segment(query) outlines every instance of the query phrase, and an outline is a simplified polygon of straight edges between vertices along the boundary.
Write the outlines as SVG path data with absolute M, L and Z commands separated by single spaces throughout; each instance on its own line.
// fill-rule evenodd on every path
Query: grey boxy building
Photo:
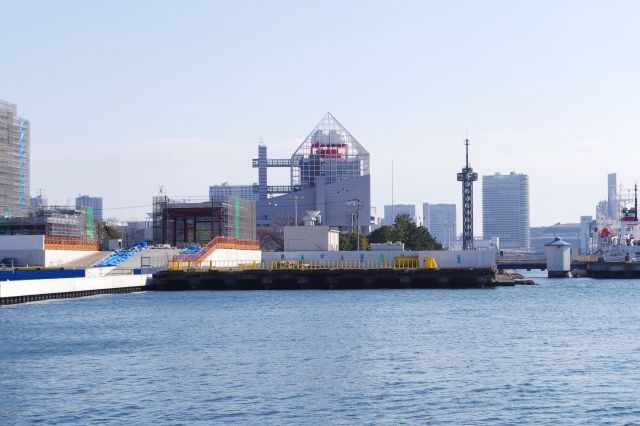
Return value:
M 18 117 L 16 105 L 0 99 L 0 216 L 4 217 L 19 216 L 25 216 L 30 208 L 30 122 L 23 118 Z
M 423 221 L 424 225 L 429 231 L 431 235 L 435 238 L 445 247 L 450 248 L 451 242 L 456 240 L 456 204 L 439 204 L 423 203 Z
M 103 221 L 103 197 L 93 197 L 86 195 L 79 195 L 75 201 L 76 205 L 76 209 L 80 210 L 84 207 L 91 207 L 93 214 L 93 220 Z
M 250 198 L 257 194 L 256 209 L 256 220 L 258 229 L 278 229 L 286 225 L 295 224 L 296 210 L 299 222 L 307 210 L 320 211 L 321 224 L 345 230 L 356 230 L 358 226 L 363 234 L 368 233 L 370 222 L 370 191 L 369 152 L 328 112 L 289 158 L 271 159 L 267 157 L 267 147 L 262 144 L 258 147 L 258 158 L 253 160 L 253 167 L 258 169 L 258 184 L 253 187 L 254 194 Z M 269 168 L 285 168 L 289 170 L 290 180 L 289 185 L 268 185 L 268 172 Z M 213 195 L 219 188 L 211 187 L 209 192 Z M 244 190 L 249 186 L 237 186 L 238 191 Z M 233 186 L 226 190 L 234 190 Z

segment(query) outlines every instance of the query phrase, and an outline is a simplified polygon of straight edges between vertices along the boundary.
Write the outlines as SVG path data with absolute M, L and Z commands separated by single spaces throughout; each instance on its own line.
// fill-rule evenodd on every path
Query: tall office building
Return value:
M 394 205 L 384 205 L 384 214 L 383 225 L 393 225 L 396 217 L 402 214 L 408 214 L 412 220 L 416 221 L 416 212 L 415 205 L 396 204 Z
M 91 207 L 93 211 L 93 220 L 103 221 L 103 201 L 102 197 L 91 197 L 87 195 L 81 195 L 76 198 L 76 209 L 81 209 L 84 207 Z
M 30 122 L 17 116 L 17 108 L 15 104 L 0 100 L 0 216 L 24 216 L 30 206 Z
M 449 248 L 451 244 L 451 241 L 455 241 L 456 237 L 456 204 L 435 204 L 423 203 L 423 223 L 433 237 L 437 239 L 444 247 Z
M 529 175 L 512 173 L 506 175 L 499 174 L 482 176 L 483 187 L 482 191 L 483 197 L 482 201 L 483 209 L 483 239 L 488 240 L 499 236 L 500 248 L 530 249 L 529 208 Z

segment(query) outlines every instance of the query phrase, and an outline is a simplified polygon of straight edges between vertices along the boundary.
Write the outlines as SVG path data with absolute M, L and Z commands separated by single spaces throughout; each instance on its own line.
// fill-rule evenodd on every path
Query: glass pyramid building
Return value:
M 292 155 L 291 160 L 291 187 L 295 191 L 312 188 L 321 180 L 328 184 L 369 175 L 369 154 L 364 147 L 328 112 Z

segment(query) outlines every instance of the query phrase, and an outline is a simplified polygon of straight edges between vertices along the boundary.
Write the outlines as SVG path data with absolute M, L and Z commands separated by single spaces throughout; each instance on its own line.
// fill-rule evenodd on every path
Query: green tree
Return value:
M 339 239 L 339 249 L 342 251 L 353 251 L 357 250 L 358 246 L 357 242 L 358 240 L 358 236 L 356 232 L 349 232 L 345 233 L 341 233 Z M 360 235 L 360 251 L 366 251 L 370 250 L 370 245 L 368 240 L 366 236 Z
M 402 214 L 397 216 L 392 226 L 382 226 L 371 233 L 368 238 L 370 243 L 382 243 L 398 241 L 404 243 L 407 250 L 443 250 L 442 246 L 428 231 L 424 226 L 417 226 L 408 214 Z
M 104 240 L 109 239 L 118 239 L 121 237 L 115 227 L 107 223 L 95 221 L 95 225 L 96 235 L 98 239 Z

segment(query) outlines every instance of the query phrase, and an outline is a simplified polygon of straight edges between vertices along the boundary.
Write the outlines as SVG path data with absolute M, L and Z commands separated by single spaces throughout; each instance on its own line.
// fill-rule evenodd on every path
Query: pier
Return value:
M 82 297 L 101 294 L 128 293 L 149 290 L 150 275 L 143 275 L 117 275 L 74 278 L 39 279 L 7 281 L 0 281 L 0 305 L 6 305 L 46 300 Z
M 328 290 L 381 289 L 436 289 L 489 288 L 498 286 L 522 284 L 533 284 L 531 280 L 526 280 L 520 275 L 501 275 L 495 267 L 479 268 L 443 268 L 433 269 L 405 267 L 381 268 L 359 268 L 355 267 L 341 268 L 302 267 L 292 266 L 279 268 L 215 269 L 191 269 L 163 271 L 153 274 L 151 290 L 158 291 L 211 290 L 223 291 L 246 290 Z

